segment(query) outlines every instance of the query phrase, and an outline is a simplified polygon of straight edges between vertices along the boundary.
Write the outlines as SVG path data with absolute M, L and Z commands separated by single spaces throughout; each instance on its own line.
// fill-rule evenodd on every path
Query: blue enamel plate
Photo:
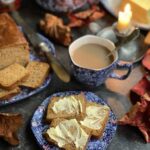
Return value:
M 45 81 L 42 86 L 38 88 L 33 90 L 34 89 L 25 88 L 21 88 L 21 93 L 19 93 L 19 94 L 15 96 L 10 99 L 5 99 L 7 100 L 0 101 L 0 106 L 1 106 L 17 102 L 27 98 L 33 95 L 38 93 L 49 85 L 50 82 L 52 77 L 52 73 L 50 73 Z M 44 62 L 48 59 L 45 58 L 47 57 L 43 55 L 38 55 L 37 53 L 38 51 L 36 52 L 31 49 L 30 52 L 30 60 L 33 61 L 31 60 L 36 60 Z M 49 48 L 50 52 L 54 55 L 55 55 L 55 49 L 52 43 L 46 38 L 39 34 L 37 35 L 45 42 L 46 42 Z
M 31 128 L 38 144 L 44 150 L 56 150 L 60 149 L 58 147 L 48 143 L 44 137 L 43 136 L 43 132 L 47 130 L 49 125 L 46 124 L 44 120 L 45 116 L 45 114 L 48 104 L 52 97 L 57 96 L 65 96 L 73 94 L 78 94 L 81 92 L 74 91 L 70 91 L 68 92 L 62 92 L 54 94 L 51 96 L 45 99 L 35 112 L 31 121 Z M 116 118 L 113 112 L 111 111 L 110 113 L 109 120 L 107 124 L 104 132 L 102 137 L 101 138 L 97 140 L 95 139 L 91 139 L 88 144 L 87 146 L 87 150 L 105 150 L 110 143 L 112 139 L 115 134 L 117 127 L 118 126 L 114 123 L 116 120 Z M 97 96 L 93 93 L 89 92 L 84 92 L 85 95 L 87 100 L 90 101 L 102 104 L 103 105 L 107 105 L 105 101 Z

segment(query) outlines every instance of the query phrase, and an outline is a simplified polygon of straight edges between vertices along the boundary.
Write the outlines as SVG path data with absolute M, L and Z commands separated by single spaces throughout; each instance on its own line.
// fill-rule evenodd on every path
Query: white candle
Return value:
M 132 13 L 130 4 L 126 4 L 126 5 L 123 12 L 119 12 L 118 21 L 117 25 L 117 29 L 121 32 L 122 31 L 128 30 L 130 27 L 132 17 Z

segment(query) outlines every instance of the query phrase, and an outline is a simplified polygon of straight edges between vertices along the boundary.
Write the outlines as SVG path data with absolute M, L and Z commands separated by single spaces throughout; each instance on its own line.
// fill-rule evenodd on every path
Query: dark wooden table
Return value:
M 61 82 L 54 74 L 52 81 L 47 89 L 31 97 L 20 102 L 3 107 L 0 108 L 0 112 L 4 112 L 21 113 L 24 117 L 24 123 L 23 127 L 20 131 L 19 137 L 21 141 L 19 146 L 13 147 L 4 142 L 5 141 L 0 140 L 0 150 L 40 150 L 33 135 L 30 128 L 30 122 L 32 115 L 36 109 L 45 98 L 50 95 L 56 92 L 72 90 L 89 90 L 106 100 L 113 110 L 118 118 L 124 115 L 124 113 L 128 111 L 131 106 L 131 104 L 128 96 L 130 88 L 143 76 L 144 70 L 139 64 L 133 70 L 130 76 L 127 80 L 121 81 L 110 79 L 107 80 L 105 85 L 103 85 L 96 89 L 88 89 L 79 83 L 74 80 L 67 84 Z M 119 126 L 117 130 L 116 134 L 108 148 L 108 150 L 150 150 L 150 144 L 146 144 L 142 135 L 138 130 L 132 127 L 123 126 Z M 33 28 L 38 31 L 37 24 L 39 21 L 39 19 L 43 17 L 46 11 L 45 11 L 35 3 L 35 0 L 24 0 L 22 6 L 20 10 L 21 14 L 29 25 Z M 57 56 L 59 60 L 63 63 L 68 70 L 70 70 L 69 61 L 68 49 L 61 46 L 57 44 L 55 44 Z M 99 21 L 100 25 L 103 27 L 110 25 L 116 20 L 108 14 L 107 14 L 105 18 Z M 76 36 L 83 35 L 89 32 L 85 29 L 78 31 L 78 35 L 75 33 Z M 117 71 L 122 74 L 125 71 Z

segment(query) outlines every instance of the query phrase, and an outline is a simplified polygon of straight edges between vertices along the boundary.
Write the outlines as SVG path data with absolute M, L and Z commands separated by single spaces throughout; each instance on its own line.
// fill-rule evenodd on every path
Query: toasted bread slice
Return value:
M 0 70 L 5 68 L 14 63 L 17 63 L 23 66 L 26 66 L 29 61 L 29 50 L 23 49 L 23 47 L 19 46 L 21 47 L 13 47 L 0 49 Z
M 9 99 L 14 96 L 20 93 L 20 89 L 21 88 L 17 87 L 16 88 L 11 90 L 7 90 L 0 88 L 0 100 L 4 100 Z
M 86 114 L 85 118 L 81 121 L 79 121 L 82 126 L 87 130 L 91 132 L 91 136 L 94 136 L 95 138 L 99 138 L 101 137 L 103 133 L 109 117 L 109 114 L 110 110 L 108 106 L 102 105 L 92 102 L 88 102 L 86 106 Z
M 0 86 L 3 88 L 7 89 L 11 89 L 15 87 L 16 85 L 17 87 L 17 83 L 18 83 L 22 80 L 28 75 L 28 71 L 22 66 L 18 64 L 15 63 L 0 71 Z
M 85 112 L 86 104 L 85 97 L 83 93 L 82 93 L 78 95 L 73 95 L 62 97 L 53 97 L 50 102 L 48 106 L 46 120 L 49 122 L 54 119 L 59 118 L 83 118 L 85 116 Z
M 20 85 L 31 88 L 35 89 L 36 88 L 40 87 L 43 83 L 48 75 L 50 68 L 49 64 L 43 62 L 33 61 L 29 63 L 26 68 L 29 73 L 29 75 Z
M 90 138 L 90 134 L 85 131 L 80 125 L 76 119 L 54 119 L 51 124 L 49 129 L 47 130 L 45 134 L 44 134 L 46 138 L 49 142 L 54 144 L 61 148 L 65 149 L 66 150 L 85 150 L 86 148 L 86 146 Z

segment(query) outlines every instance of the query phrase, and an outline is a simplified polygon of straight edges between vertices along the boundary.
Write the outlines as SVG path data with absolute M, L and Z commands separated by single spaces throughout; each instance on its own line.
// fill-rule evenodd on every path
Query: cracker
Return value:
M 36 88 L 40 87 L 43 83 L 48 75 L 50 68 L 49 64 L 43 62 L 33 61 L 29 63 L 26 68 L 29 73 L 29 76 L 19 85 L 35 89 Z
M 0 86 L 3 88 L 7 89 L 11 89 L 15 87 L 16 85 L 17 87 L 17 83 L 18 83 L 22 80 L 28 75 L 28 71 L 22 66 L 18 64 L 14 63 L 16 64 L 13 64 L 2 70 L 0 70 Z

